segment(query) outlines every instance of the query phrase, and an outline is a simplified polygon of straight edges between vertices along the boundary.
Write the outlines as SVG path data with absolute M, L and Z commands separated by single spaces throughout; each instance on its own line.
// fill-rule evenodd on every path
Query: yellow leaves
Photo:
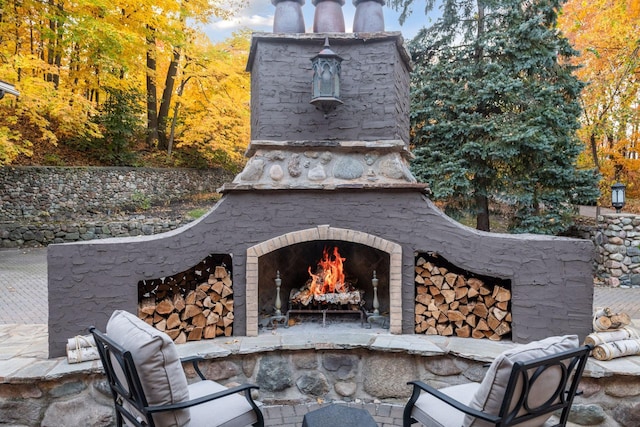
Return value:
M 250 76 L 244 71 L 249 44 L 248 39 L 241 37 L 230 40 L 223 44 L 212 47 L 201 46 L 204 50 L 200 56 L 199 64 L 189 64 L 183 77 L 189 79 L 182 98 L 183 106 L 180 116 L 181 125 L 179 131 L 178 147 L 195 149 L 213 164 L 218 164 L 223 160 L 239 166 L 244 160 L 243 155 L 250 138 L 250 109 L 249 98 Z
M 0 166 L 8 165 L 22 153 L 28 156 L 32 155 L 30 148 L 33 145 L 28 141 L 23 139 L 21 134 L 12 130 L 12 129 L 6 126 L 0 126 Z
M 599 165 L 604 188 L 616 181 L 637 182 L 640 166 L 639 161 L 635 159 L 639 137 L 634 129 L 638 129 L 640 120 L 637 109 L 637 95 L 640 85 L 636 77 L 640 71 L 640 49 L 638 45 L 638 35 L 640 31 L 640 2 L 636 0 L 568 0 L 557 24 L 581 55 L 573 60 L 579 67 L 575 73 L 581 80 L 588 83 L 581 95 L 583 108 L 582 127 L 577 133 L 584 143 L 592 162 L 585 162 L 584 155 L 581 161 L 588 164 Z M 632 197 L 640 197 L 639 189 L 627 193 Z

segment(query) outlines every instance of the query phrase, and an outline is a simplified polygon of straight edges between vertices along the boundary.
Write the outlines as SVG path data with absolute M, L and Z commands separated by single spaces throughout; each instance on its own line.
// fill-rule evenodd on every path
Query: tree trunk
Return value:
M 59 82 L 59 75 L 51 72 L 51 68 L 59 62 L 57 48 L 59 33 L 60 18 L 57 13 L 53 11 L 61 7 L 55 4 L 54 0 L 49 0 L 48 3 L 51 9 L 52 15 L 49 19 L 49 23 L 50 35 L 47 41 L 47 63 L 50 67 L 45 76 L 45 80 L 48 82 L 54 82 L 54 86 L 57 90 Z
M 162 150 L 167 150 L 168 148 L 167 121 L 176 77 L 181 54 L 179 48 L 175 48 L 173 51 L 173 58 L 169 66 L 166 77 L 164 89 L 158 114 L 158 148 Z
M 476 207 L 476 229 L 489 232 L 490 230 L 489 205 L 489 201 L 486 195 L 477 194 L 475 197 Z
M 600 168 L 598 156 L 597 151 L 597 146 L 596 135 L 592 132 L 591 132 L 589 140 L 590 140 L 590 146 L 592 158 L 597 171 L 600 172 Z
M 482 178 L 474 178 L 476 191 L 475 192 L 476 216 L 476 229 L 484 231 L 490 231 L 489 206 L 489 203 L 487 195 L 487 182 Z M 484 2 L 481 0 L 477 0 L 478 16 L 477 38 L 475 52 L 475 60 L 479 65 L 483 60 L 483 50 L 480 41 L 485 31 L 484 26 L 485 13 L 484 10 Z M 483 110 L 487 107 L 481 104 L 479 110 Z
M 155 31 L 152 27 L 148 27 L 147 46 L 146 60 L 147 66 L 146 84 L 147 92 L 147 137 L 146 141 L 149 148 L 156 146 L 158 141 L 158 126 L 156 74 L 156 50 L 154 33 Z

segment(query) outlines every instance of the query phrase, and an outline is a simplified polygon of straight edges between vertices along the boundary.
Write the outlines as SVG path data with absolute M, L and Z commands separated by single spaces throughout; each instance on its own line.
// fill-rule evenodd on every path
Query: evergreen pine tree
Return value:
M 513 232 L 560 233 L 571 224 L 574 204 L 597 198 L 597 176 L 592 170 L 577 170 L 575 161 L 582 148 L 575 135 L 580 111 L 578 97 L 583 85 L 573 74 L 568 59 L 577 54 L 556 28 L 556 17 L 563 0 L 444 0 L 442 6 L 443 15 L 432 27 L 422 30 L 409 45 L 415 67 L 412 76 L 412 97 L 411 120 L 415 159 L 412 167 L 418 178 L 430 184 L 435 199 L 454 201 L 457 206 L 467 205 L 475 211 L 478 229 L 489 231 L 489 199 L 494 198 L 516 207 L 510 227 Z M 408 0 L 400 0 L 395 6 L 403 6 Z

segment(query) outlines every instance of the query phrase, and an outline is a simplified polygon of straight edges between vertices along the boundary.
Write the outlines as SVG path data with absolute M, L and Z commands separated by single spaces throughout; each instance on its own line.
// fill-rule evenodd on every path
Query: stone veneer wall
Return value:
M 631 214 L 607 214 L 598 217 L 598 227 L 595 237 L 597 250 L 596 259 L 596 276 L 608 286 L 614 287 L 621 286 L 640 287 L 640 216 Z
M 442 214 L 423 193 L 413 190 L 376 190 L 295 191 L 233 192 L 225 195 L 208 214 L 181 228 L 158 235 L 132 238 L 96 240 L 48 246 L 49 328 L 49 357 L 62 356 L 68 338 L 83 333 L 92 325 L 103 328 L 114 309 L 136 312 L 138 303 L 137 283 L 142 280 L 169 276 L 187 270 L 212 253 L 232 255 L 235 311 L 234 335 L 246 335 L 247 300 L 246 287 L 248 248 L 291 232 L 324 225 L 379 237 L 402 246 L 402 333 L 414 334 L 414 253 L 434 251 L 461 268 L 480 274 L 512 280 L 513 341 L 525 342 L 553 335 L 575 333 L 583 338 L 590 332 L 593 295 L 592 257 L 594 244 L 587 240 L 531 235 L 510 235 L 481 232 L 461 225 Z
M 248 382 L 260 385 L 258 397 L 266 406 L 339 401 L 366 403 L 365 408 L 405 404 L 411 390 L 406 381 L 420 379 L 437 388 L 481 380 L 485 374 L 484 362 L 453 355 L 426 356 L 404 352 L 388 352 L 359 349 L 320 349 L 316 350 L 274 351 L 255 352 L 205 360 L 201 365 L 203 373 L 210 379 L 229 385 Z M 10 383 L 0 382 L 0 424 L 35 427 L 83 426 L 110 427 L 115 425 L 113 405 L 109 388 L 98 366 L 83 372 L 46 377 Z M 615 374 L 603 377 L 586 373 L 579 386 L 583 394 L 576 397 L 569 420 L 573 425 L 592 426 L 617 426 L 632 427 L 640 425 L 640 376 Z M 302 416 L 291 407 L 291 418 L 298 426 L 302 421 Z M 190 365 L 184 365 L 189 381 L 194 381 L 196 377 Z M 388 419 L 382 425 L 391 425 Z

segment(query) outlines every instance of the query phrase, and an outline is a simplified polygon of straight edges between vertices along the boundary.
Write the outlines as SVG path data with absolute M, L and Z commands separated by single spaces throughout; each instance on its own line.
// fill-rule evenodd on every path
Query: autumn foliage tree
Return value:
M 582 125 L 578 133 L 586 148 L 585 155 L 581 158 L 585 164 L 595 166 L 603 176 L 601 186 L 604 194 L 609 196 L 608 189 L 615 182 L 620 181 L 626 183 L 628 196 L 640 199 L 640 3 L 636 0 L 594 0 L 587 2 L 576 0 L 567 0 L 559 20 L 559 26 L 567 36 L 573 45 L 581 54 L 572 61 L 580 66 L 575 73 L 587 84 L 580 97 L 583 111 L 581 118 Z
M 198 68 L 209 61 L 206 57 L 217 49 L 203 35 L 200 26 L 212 17 L 228 17 L 243 5 L 244 0 L 160 0 L 152 2 L 117 0 L 110 2 L 51 0 L 0 0 L 0 79 L 13 83 L 21 93 L 18 99 L 8 96 L 0 102 L 0 165 L 9 164 L 21 156 L 29 156 L 34 150 L 43 151 L 55 144 L 78 144 L 79 137 L 85 142 L 103 140 L 105 145 L 116 146 L 105 131 L 105 120 L 97 120 L 95 116 L 115 111 L 114 95 L 122 99 L 139 92 L 141 112 L 135 108 L 128 109 L 144 130 L 150 150 L 168 150 L 173 128 L 176 148 L 181 144 L 190 147 L 204 142 L 184 139 L 200 135 L 185 133 L 181 127 L 185 122 L 184 116 L 171 116 L 180 113 L 176 99 L 180 97 L 182 103 L 192 105 L 192 111 L 206 111 L 212 103 L 221 104 L 228 102 L 241 109 L 245 107 L 246 94 L 233 91 L 204 92 L 190 89 L 188 85 L 198 79 L 188 79 L 185 67 Z M 246 52 L 240 48 L 225 56 L 224 68 L 242 73 Z M 228 140 L 229 152 L 235 153 L 245 141 Z M 239 96 L 235 100 L 227 101 L 228 96 Z M 178 89 L 178 79 L 182 79 L 182 87 Z

